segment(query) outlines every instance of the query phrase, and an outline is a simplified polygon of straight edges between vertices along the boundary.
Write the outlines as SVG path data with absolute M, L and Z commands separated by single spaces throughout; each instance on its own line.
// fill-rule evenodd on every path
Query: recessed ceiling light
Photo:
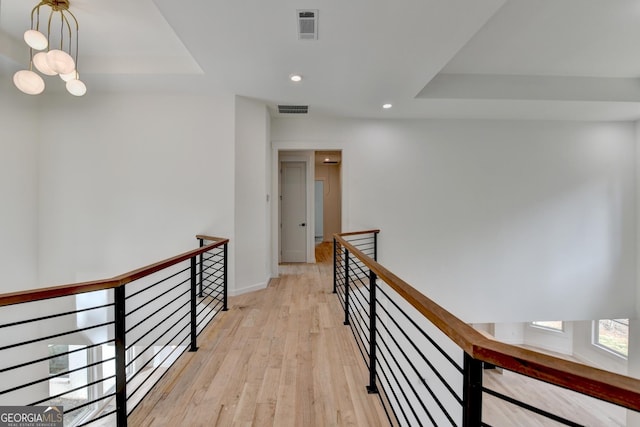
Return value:
M 289 76 L 289 77 L 292 82 L 297 82 L 295 83 L 302 81 L 302 76 L 298 74 L 293 74 Z
M 388 103 L 386 103 L 382 105 L 383 110 L 384 109 L 388 109 L 392 108 L 392 104 Z

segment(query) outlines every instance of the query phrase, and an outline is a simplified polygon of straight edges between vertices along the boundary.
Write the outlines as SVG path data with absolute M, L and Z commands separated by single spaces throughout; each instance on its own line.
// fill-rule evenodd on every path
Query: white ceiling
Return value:
M 260 99 L 273 106 L 279 103 L 310 105 L 310 114 L 325 114 L 350 117 L 562 119 L 577 120 L 640 120 L 640 2 L 636 0 L 399 0 L 269 0 L 153 0 L 69 0 L 80 25 L 80 47 L 79 70 L 92 95 L 103 90 L 185 91 L 204 92 L 223 86 L 237 94 Z M 14 72 L 28 65 L 28 51 L 20 38 L 30 23 L 29 14 L 36 0 L 0 0 L 0 78 L 9 79 Z M 319 9 L 318 41 L 297 40 L 296 9 Z M 305 79 L 299 84 L 290 83 L 288 75 L 299 72 Z M 394 108 L 382 111 L 382 103 L 393 102 Z M 56 87 L 52 81 L 45 94 Z

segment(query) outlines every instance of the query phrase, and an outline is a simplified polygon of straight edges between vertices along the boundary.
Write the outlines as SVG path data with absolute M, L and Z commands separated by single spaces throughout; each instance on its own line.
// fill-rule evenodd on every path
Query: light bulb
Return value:
M 87 89 L 85 84 L 81 81 L 77 79 L 72 79 L 74 80 L 70 80 L 66 83 L 66 87 L 69 93 L 75 96 L 82 96 L 86 93 Z
M 45 88 L 45 83 L 43 79 L 36 73 L 30 70 L 20 70 L 14 74 L 13 80 L 16 87 L 21 91 L 27 94 L 31 95 L 35 95 L 39 94 L 43 92 Z
M 33 56 L 33 63 L 38 71 L 39 71 L 43 74 L 51 76 L 57 75 L 57 71 L 52 70 L 48 64 L 47 57 L 47 52 L 40 52 Z
M 60 74 L 60 78 L 64 81 L 67 82 L 71 80 L 78 79 L 79 79 L 79 73 L 77 73 L 77 70 L 74 70 L 70 73 L 64 74 Z
M 28 46 L 32 48 L 37 50 L 41 50 L 46 49 L 48 45 L 48 41 L 44 34 L 36 30 L 30 29 L 32 30 L 27 30 L 24 34 L 24 39 Z
M 47 52 L 47 62 L 50 68 L 54 71 L 60 74 L 67 74 L 72 72 L 75 68 L 75 64 L 73 58 L 67 53 L 63 51 L 58 49 L 54 49 Z

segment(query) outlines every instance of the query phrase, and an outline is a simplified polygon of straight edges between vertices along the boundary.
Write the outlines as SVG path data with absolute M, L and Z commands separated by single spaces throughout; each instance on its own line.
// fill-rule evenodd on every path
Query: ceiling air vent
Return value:
M 297 10 L 298 22 L 298 38 L 301 40 L 317 40 L 318 36 L 317 29 L 318 10 Z
M 308 112 L 308 106 L 306 105 L 278 105 L 278 112 L 281 114 L 307 114 Z

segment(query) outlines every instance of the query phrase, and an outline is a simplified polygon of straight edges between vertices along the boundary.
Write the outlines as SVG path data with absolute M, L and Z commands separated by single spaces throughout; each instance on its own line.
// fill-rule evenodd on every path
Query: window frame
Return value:
M 629 319 L 600 319 L 592 321 L 592 345 L 601 350 L 607 353 L 623 359 L 628 360 L 629 332 Z M 626 339 L 626 344 L 627 354 L 617 350 L 613 347 L 601 342 L 600 335 L 600 326 L 602 321 L 607 321 L 614 322 L 620 324 L 625 325 L 627 330 Z
M 565 333 L 565 322 L 563 321 L 532 321 L 528 323 L 530 327 L 546 331 L 558 333 Z M 540 324 L 547 322 L 545 323 L 554 322 L 560 322 L 561 326 L 561 328 L 554 328 L 556 327 Z

